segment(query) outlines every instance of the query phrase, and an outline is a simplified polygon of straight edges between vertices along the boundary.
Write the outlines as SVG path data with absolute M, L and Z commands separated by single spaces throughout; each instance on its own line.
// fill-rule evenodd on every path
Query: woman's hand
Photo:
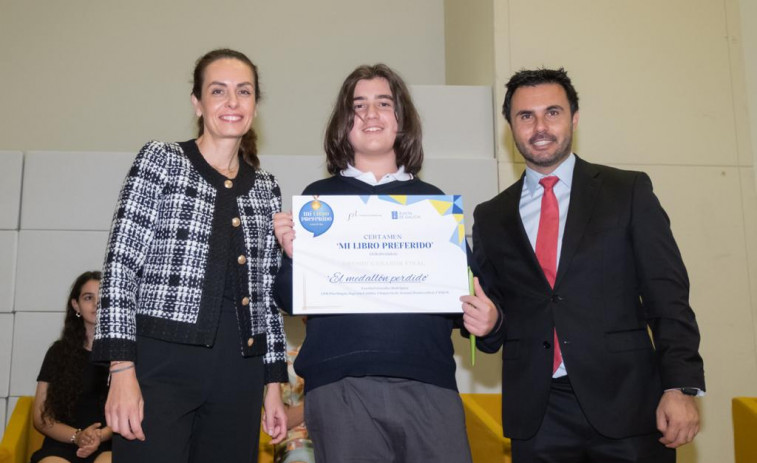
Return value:
M 295 237 L 294 224 L 291 212 L 280 212 L 275 214 L 274 213 L 273 221 L 274 229 L 274 233 L 279 244 L 286 254 L 291 258 L 293 257 L 293 241 Z
M 79 447 L 76 453 L 79 458 L 86 458 L 97 450 L 102 442 L 101 423 L 98 422 L 91 425 L 77 434 L 74 443 Z
M 271 383 L 267 385 L 264 401 L 263 430 L 272 437 L 271 443 L 276 444 L 282 441 L 287 436 L 287 418 L 280 394 L 280 386 L 276 383 Z
M 141 425 L 144 415 L 144 404 L 141 392 L 134 367 L 111 375 L 110 387 L 105 408 L 105 414 L 107 423 L 114 433 L 119 433 L 123 437 L 129 440 L 137 439 L 144 442 L 145 438 Z M 112 364 L 111 369 L 128 367 L 131 362 L 119 362 L 117 367 Z

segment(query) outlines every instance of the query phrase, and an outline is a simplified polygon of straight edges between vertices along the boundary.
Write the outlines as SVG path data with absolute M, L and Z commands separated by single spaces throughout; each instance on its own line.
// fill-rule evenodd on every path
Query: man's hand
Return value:
M 493 302 L 487 297 L 480 285 L 477 276 L 474 280 L 474 291 L 475 295 L 468 295 L 460 297 L 464 314 L 463 319 L 464 326 L 469 333 L 478 336 L 484 336 L 490 333 L 493 329 L 498 320 L 499 314 L 497 309 Z
M 293 253 L 293 241 L 295 237 L 294 224 L 291 212 L 280 212 L 273 215 L 274 234 L 279 244 L 286 254 L 291 258 Z
M 146 439 L 140 424 L 144 417 L 144 404 L 141 392 L 136 376 L 135 368 L 132 368 L 112 374 L 108 396 L 105 407 L 105 415 L 108 426 L 116 433 L 129 440 L 137 439 L 142 441 Z M 126 361 L 111 367 L 111 369 L 122 368 L 129 365 Z
M 664 435 L 658 440 L 669 448 L 677 448 L 692 441 L 699 430 L 699 414 L 695 400 L 693 396 L 684 395 L 680 390 L 675 389 L 666 391 L 663 395 L 660 401 L 656 412 L 657 420 L 657 428 Z

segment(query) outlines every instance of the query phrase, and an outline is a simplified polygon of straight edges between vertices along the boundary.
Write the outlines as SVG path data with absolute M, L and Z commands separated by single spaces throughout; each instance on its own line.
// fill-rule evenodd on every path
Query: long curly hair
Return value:
M 73 300 L 78 301 L 81 295 L 83 286 L 90 281 L 95 280 L 99 282 L 102 277 L 101 271 L 87 271 L 78 276 L 71 288 L 67 303 L 64 325 L 60 339 L 51 347 L 57 351 L 57 357 L 62 361 L 54 363 L 52 373 L 45 401 L 42 408 L 42 418 L 56 420 L 60 422 L 72 422 L 74 415 L 74 411 L 83 387 L 83 373 L 88 363 L 88 354 L 84 348 L 86 341 L 86 331 L 83 318 L 77 317 L 77 313 L 73 306 Z

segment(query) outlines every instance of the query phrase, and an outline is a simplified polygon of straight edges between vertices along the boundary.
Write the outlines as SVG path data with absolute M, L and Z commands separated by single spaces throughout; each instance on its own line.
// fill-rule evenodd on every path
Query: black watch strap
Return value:
M 693 396 L 697 396 L 699 392 L 700 391 L 696 388 L 687 387 L 683 387 L 679 389 L 684 395 Z

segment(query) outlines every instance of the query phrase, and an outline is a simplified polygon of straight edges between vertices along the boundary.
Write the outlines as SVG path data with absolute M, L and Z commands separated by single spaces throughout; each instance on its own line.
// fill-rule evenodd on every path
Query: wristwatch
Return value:
M 682 387 L 678 389 L 685 395 L 690 396 L 697 396 L 699 392 L 700 391 L 696 388 L 686 387 Z

